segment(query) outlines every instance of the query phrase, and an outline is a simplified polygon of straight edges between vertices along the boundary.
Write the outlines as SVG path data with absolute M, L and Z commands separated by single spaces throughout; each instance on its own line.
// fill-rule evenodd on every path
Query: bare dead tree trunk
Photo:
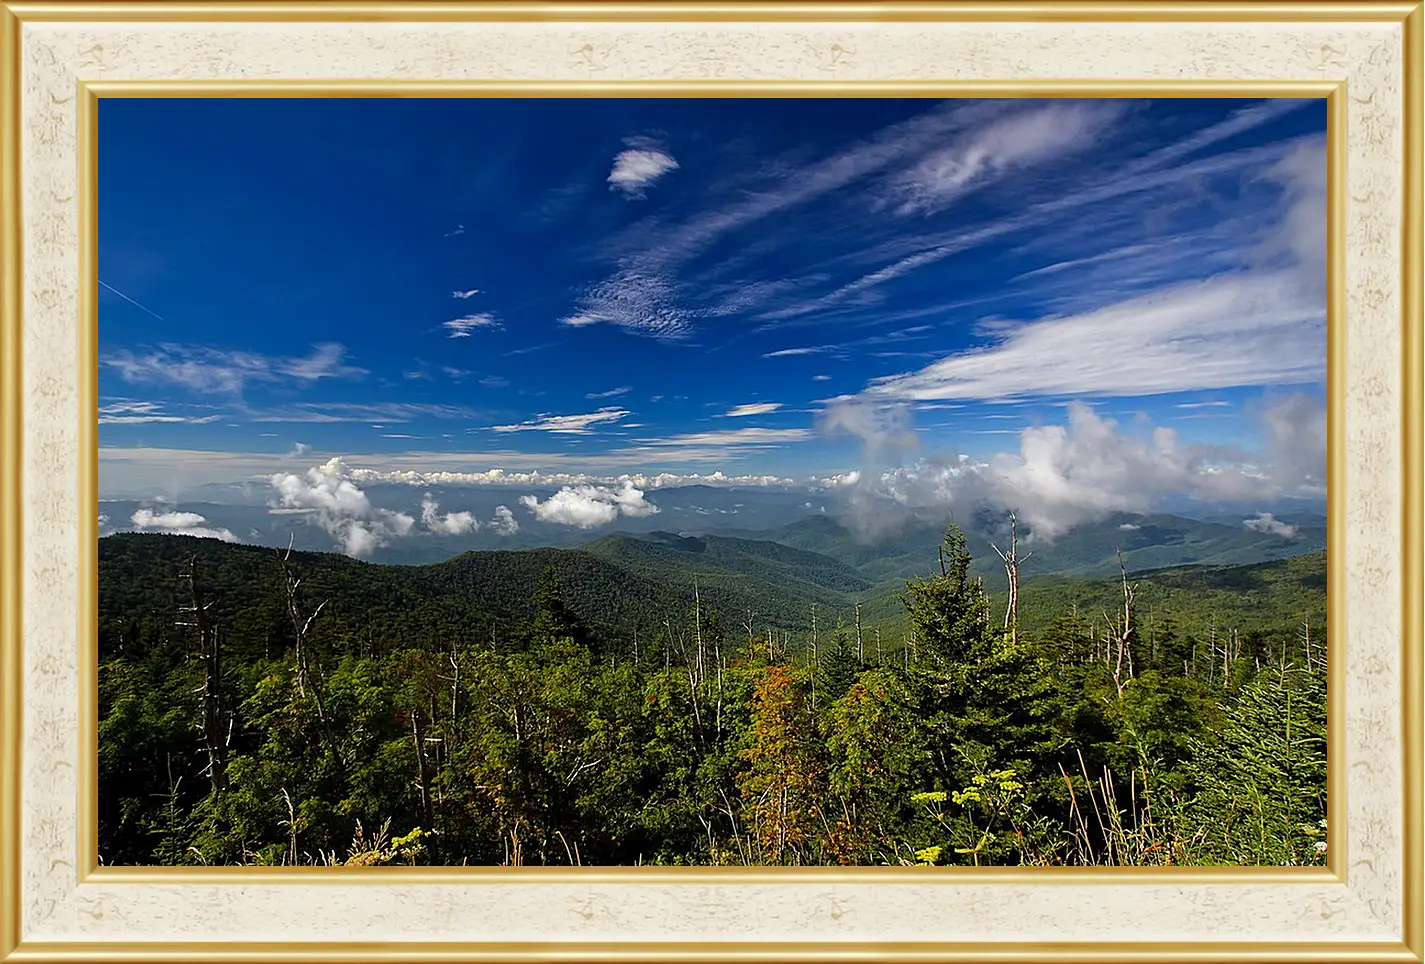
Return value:
M 226 755 L 232 728 L 232 719 L 225 709 L 221 684 L 222 662 L 222 635 L 207 613 L 212 603 L 206 600 L 200 577 L 197 554 L 189 559 L 188 571 L 184 576 L 189 585 L 191 606 L 180 608 L 179 625 L 193 628 L 197 631 L 200 658 L 204 671 L 203 681 L 199 688 L 199 717 L 198 728 L 208 762 L 206 772 L 210 779 L 212 793 L 216 796 L 226 792 Z
M 704 651 L 701 628 L 701 613 L 699 588 L 695 579 L 694 585 L 695 591 L 695 626 L 696 664 L 697 681 L 700 686 L 704 676 Z
M 1034 553 L 1030 552 L 1021 559 L 1017 552 L 1017 516 L 1012 511 L 1009 515 L 1011 532 L 1010 548 L 1007 554 L 992 543 L 992 547 L 1002 560 L 1008 576 L 1008 597 L 1004 627 L 1011 643 L 1017 642 L 1017 614 L 1019 575 L 1019 566 Z
M 816 613 L 816 605 L 812 602 L 811 607 L 812 633 L 810 687 L 811 704 L 814 710 L 816 707 L 816 674 L 818 666 L 818 643 Z
M 453 638 L 449 659 L 452 667 L 451 688 L 451 723 L 453 728 L 458 720 L 458 699 L 461 670 L 461 664 L 456 643 Z
M 290 564 L 291 546 L 289 542 L 289 549 L 278 557 L 283 574 L 288 608 L 295 635 L 297 679 L 299 695 L 306 696 L 306 688 L 310 684 L 321 732 L 338 763 L 345 770 L 345 761 L 339 750 L 326 709 L 320 680 L 313 681 L 310 663 L 309 633 L 316 620 L 327 604 L 327 600 L 323 600 L 309 613 L 305 612 L 301 604 L 299 592 L 302 581 L 295 573 Z
M 721 651 L 721 639 L 719 634 L 714 640 L 714 657 L 717 674 L 717 681 L 716 729 L 717 737 L 721 741 L 722 733 L 722 723 L 724 691 L 723 686 L 723 657 Z
M 860 600 L 856 600 L 854 610 L 856 639 L 858 659 L 858 663 L 865 665 L 862 630 L 861 611 Z
M 430 791 L 431 783 L 431 771 L 425 750 L 426 734 L 423 712 L 418 708 L 411 711 L 413 741 L 417 762 L 418 787 L 421 805 L 426 827 L 429 831 L 434 831 L 434 816 Z
M 1127 682 L 1122 675 L 1126 658 L 1128 670 L 1128 677 L 1132 677 L 1132 649 L 1136 633 L 1135 610 L 1136 585 L 1129 585 L 1125 565 L 1120 549 L 1117 554 L 1121 572 L 1123 600 L 1120 621 L 1114 632 L 1117 649 L 1117 658 L 1113 674 L 1117 691 L 1121 694 Z
M 1230 664 L 1232 643 L 1235 638 L 1235 630 L 1232 630 L 1223 645 L 1223 674 L 1224 672 L 1223 685 L 1224 691 L 1229 690 L 1230 678 Z

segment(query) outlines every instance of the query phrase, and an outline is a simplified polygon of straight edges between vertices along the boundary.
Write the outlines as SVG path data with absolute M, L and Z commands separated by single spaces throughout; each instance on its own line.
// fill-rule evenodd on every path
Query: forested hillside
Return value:
M 1320 519 L 1293 528 L 1290 536 L 1221 521 L 1202 521 L 1179 516 L 1115 513 L 1100 521 L 1079 526 L 1049 543 L 1037 545 L 1021 569 L 1025 577 L 1052 573 L 1075 576 L 1108 575 L 1119 571 L 1119 555 L 1132 572 L 1189 564 L 1208 565 L 1235 565 L 1282 559 L 1325 550 L 1325 528 Z M 933 556 L 945 531 L 943 521 L 912 518 L 862 531 L 853 520 L 817 515 L 777 529 L 742 535 L 773 541 L 825 555 L 856 567 L 862 574 L 876 582 L 913 578 L 925 571 L 924 559 Z M 963 531 L 973 561 L 971 571 L 993 585 L 1001 585 L 1003 569 L 992 545 L 1004 545 L 1008 537 L 1003 516 L 981 514 L 972 518 Z
M 855 542 L 816 518 L 777 541 L 745 537 L 611 536 L 580 548 L 468 553 L 438 564 L 406 568 L 169 535 L 116 535 L 100 540 L 100 854 L 105 863 L 837 864 L 1320 864 L 1325 852 L 1325 553 L 1242 566 L 1195 566 L 1134 573 L 1130 546 L 1116 577 L 1025 576 L 1012 611 L 1004 592 L 988 595 L 976 572 L 1006 573 L 999 556 L 976 560 L 958 528 L 924 550 L 909 584 L 900 578 L 922 538 L 909 532 L 902 551 L 858 556 Z M 1082 569 L 1105 569 L 1086 540 Z

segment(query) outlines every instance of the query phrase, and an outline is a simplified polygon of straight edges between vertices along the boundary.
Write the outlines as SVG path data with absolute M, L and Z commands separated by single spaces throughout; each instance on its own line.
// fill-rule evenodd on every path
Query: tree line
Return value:
M 1318 627 L 1286 613 L 1272 631 L 1143 623 L 1135 581 L 1123 570 L 1117 611 L 1063 613 L 1041 632 L 1019 629 L 1015 545 L 1001 553 L 1012 592 L 994 611 L 958 528 L 950 526 L 930 576 L 906 584 L 907 633 L 893 644 L 864 629 L 856 609 L 831 628 L 796 636 L 756 625 L 753 613 L 720 613 L 694 589 L 686 617 L 624 637 L 588 625 L 568 603 L 568 582 L 551 568 L 533 586 L 529 618 L 497 630 L 436 616 L 385 640 L 337 618 L 289 552 L 275 557 L 281 626 L 224 605 L 207 572 L 210 555 L 193 552 L 174 575 L 169 612 L 107 613 L 101 621 L 99 684 L 100 859 L 107 864 L 834 865 L 1073 865 L 1318 864 L 1325 860 L 1325 641 Z

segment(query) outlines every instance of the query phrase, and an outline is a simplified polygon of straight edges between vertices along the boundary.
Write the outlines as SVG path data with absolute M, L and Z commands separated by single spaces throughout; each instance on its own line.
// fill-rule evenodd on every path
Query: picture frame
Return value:
M 1417 962 L 1425 958 L 1425 744 L 1422 740 L 1422 393 L 1422 59 L 1423 4 L 1306 2 L 706 3 L 334 2 L 36 3 L 0 2 L 0 173 L 4 220 L 0 279 L 0 960 L 11 962 L 147 961 L 974 960 Z M 96 823 L 96 281 L 97 103 L 102 97 L 553 96 L 1308 96 L 1328 99 L 1330 276 L 1329 281 L 1329 865 L 1324 868 L 99 868 Z

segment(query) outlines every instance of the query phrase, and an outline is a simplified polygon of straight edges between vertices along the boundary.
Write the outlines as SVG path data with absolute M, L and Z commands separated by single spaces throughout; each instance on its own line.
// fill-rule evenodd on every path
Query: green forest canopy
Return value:
M 178 536 L 121 534 L 100 540 L 100 852 L 105 863 L 838 864 L 1299 864 L 1325 861 L 1325 553 L 1242 566 L 1182 567 L 1115 577 L 1039 576 L 1019 586 L 1018 618 L 1006 627 L 1005 596 L 987 596 L 962 535 L 953 526 L 917 578 L 891 592 L 883 573 L 766 539 L 609 538 L 579 549 L 476 553 L 421 567 L 376 566 L 329 554 L 291 553 Z

